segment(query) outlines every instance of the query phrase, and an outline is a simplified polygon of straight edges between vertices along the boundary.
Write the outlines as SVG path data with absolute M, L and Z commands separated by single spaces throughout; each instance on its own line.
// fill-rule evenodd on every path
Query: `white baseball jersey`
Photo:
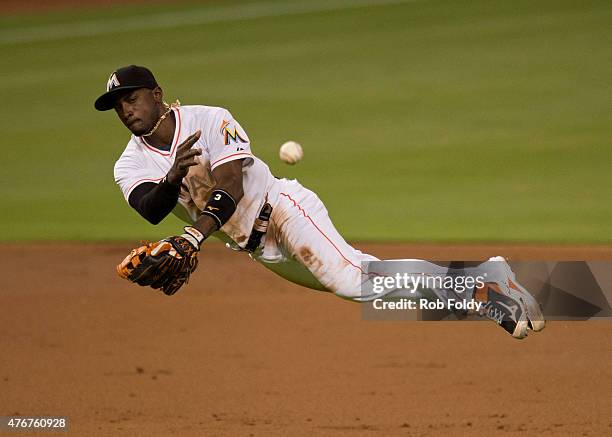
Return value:
M 149 145 L 143 137 L 132 136 L 125 150 L 115 165 L 114 172 L 115 179 L 127 201 L 135 187 L 146 182 L 157 182 L 164 178 L 173 164 L 177 147 L 189 136 L 198 130 L 202 131 L 201 138 L 193 145 L 203 151 L 198 158 L 200 164 L 191 167 L 182 182 L 178 201 L 173 213 L 186 222 L 194 223 L 200 215 L 214 187 L 212 172 L 216 167 L 233 160 L 243 159 L 243 196 L 231 218 L 219 231 L 243 249 L 252 231 L 255 219 L 266 200 L 274 207 L 265 243 L 252 257 L 288 280 L 311 287 L 336 292 L 348 289 L 353 293 L 358 293 L 360 282 L 360 261 L 373 258 L 354 249 L 345 242 L 333 226 L 325 208 L 316 194 L 304 188 L 296 181 L 278 180 L 271 174 L 267 165 L 252 154 L 248 136 L 228 111 L 222 108 L 203 106 L 183 106 L 174 109 L 176 127 L 170 150 L 164 151 Z
M 189 136 L 198 130 L 202 132 L 200 137 L 193 147 L 201 150 L 202 154 L 196 158 L 201 164 L 190 167 L 189 172 L 182 182 L 178 202 L 173 213 L 185 221 L 192 223 L 199 217 L 214 187 L 213 170 L 220 165 L 238 159 L 243 159 L 243 185 L 244 195 L 231 218 L 220 230 L 241 247 L 245 246 L 252 229 L 254 221 L 265 201 L 266 195 L 275 180 L 266 164 L 252 154 L 249 138 L 244 130 L 226 109 L 206 106 L 183 106 L 173 109 L 176 122 L 175 131 L 170 150 L 166 151 L 153 147 L 146 142 L 146 138 L 132 135 L 125 150 L 116 163 L 114 169 L 114 176 L 127 201 L 134 188 L 145 182 L 158 182 L 165 177 L 174 162 L 177 147 Z

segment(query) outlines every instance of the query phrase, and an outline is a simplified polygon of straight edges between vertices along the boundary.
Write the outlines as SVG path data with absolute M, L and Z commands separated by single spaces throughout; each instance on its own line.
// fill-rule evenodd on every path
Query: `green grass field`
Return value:
M 229 108 L 251 137 L 254 152 L 268 163 L 276 175 L 298 179 L 321 196 L 339 230 L 351 240 L 455 241 L 506 241 L 612 243 L 612 107 L 612 3 L 607 1 L 464 1 L 434 0 L 395 2 L 320 0 L 309 2 L 217 2 L 146 6 L 125 6 L 103 10 L 90 9 L 29 16 L 12 16 L 0 18 L 1 92 L 3 105 L 0 240 L 94 240 L 155 238 L 178 232 L 181 224 L 173 218 L 154 228 L 128 207 L 113 180 L 113 165 L 130 137 L 113 112 L 97 113 L 92 102 L 102 91 L 113 68 L 132 63 L 150 66 L 170 101 L 179 98 L 183 104 L 205 104 Z M 293 168 L 277 160 L 278 145 L 290 138 L 302 142 L 306 159 Z

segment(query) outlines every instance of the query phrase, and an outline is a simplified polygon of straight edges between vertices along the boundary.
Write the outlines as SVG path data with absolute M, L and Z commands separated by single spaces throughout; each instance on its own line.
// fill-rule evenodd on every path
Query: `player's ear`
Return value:
M 158 86 L 152 90 L 153 97 L 155 102 L 158 103 L 162 103 L 163 101 L 163 90 Z

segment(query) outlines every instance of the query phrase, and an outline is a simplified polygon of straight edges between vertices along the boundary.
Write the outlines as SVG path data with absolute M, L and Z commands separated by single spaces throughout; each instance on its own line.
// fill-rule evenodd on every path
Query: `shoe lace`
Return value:
M 505 315 L 503 311 L 493 305 L 492 304 L 491 302 L 487 302 L 485 306 L 485 313 L 488 318 L 494 321 L 499 324 L 501 324 Z

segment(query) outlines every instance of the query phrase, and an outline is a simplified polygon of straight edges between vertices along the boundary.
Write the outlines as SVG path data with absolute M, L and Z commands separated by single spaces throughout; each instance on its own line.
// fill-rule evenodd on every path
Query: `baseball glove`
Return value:
M 174 236 L 152 243 L 147 243 L 133 250 L 117 267 L 117 271 L 120 277 L 143 286 L 149 286 L 155 289 L 160 289 L 167 295 L 173 295 L 188 281 L 190 276 L 195 270 L 198 264 L 197 254 L 204 237 L 195 228 L 185 227 L 186 233 L 179 236 Z

